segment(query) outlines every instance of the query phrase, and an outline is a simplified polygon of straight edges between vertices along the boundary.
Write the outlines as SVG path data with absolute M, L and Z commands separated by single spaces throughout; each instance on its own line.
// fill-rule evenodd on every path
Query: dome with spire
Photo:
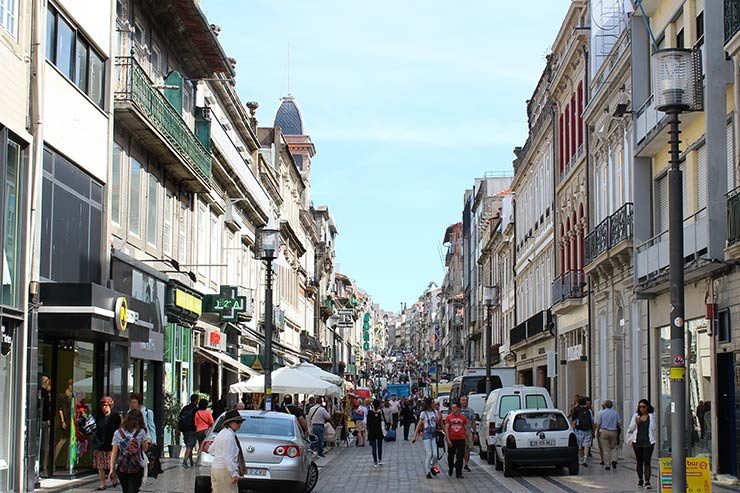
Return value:
M 274 122 L 274 126 L 281 128 L 284 135 L 303 135 L 303 124 L 300 110 L 292 95 L 289 94 L 281 99 L 282 102 L 277 111 Z

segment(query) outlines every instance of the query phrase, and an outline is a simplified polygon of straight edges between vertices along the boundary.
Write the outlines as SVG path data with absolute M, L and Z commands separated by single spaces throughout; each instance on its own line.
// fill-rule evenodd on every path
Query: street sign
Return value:
M 349 328 L 354 327 L 354 310 L 350 309 L 340 309 L 337 313 L 339 319 L 337 325 L 337 327 Z
M 370 350 L 370 343 L 368 342 L 364 342 L 363 345 L 363 350 L 368 351 Z
M 710 476 L 710 469 L 709 458 L 705 457 L 686 457 L 686 489 L 687 493 L 712 493 L 712 482 Z M 672 459 L 668 457 L 666 458 L 660 458 L 660 489 L 661 493 L 668 493 L 672 492 Z
M 368 341 L 370 340 L 370 336 L 368 332 L 364 332 L 363 335 L 363 341 Z

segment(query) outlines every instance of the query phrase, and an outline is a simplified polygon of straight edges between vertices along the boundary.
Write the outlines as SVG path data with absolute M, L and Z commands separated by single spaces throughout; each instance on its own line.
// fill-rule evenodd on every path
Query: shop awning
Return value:
M 210 360 L 216 364 L 221 364 L 238 374 L 243 373 L 248 375 L 251 377 L 259 376 L 261 374 L 256 371 L 243 364 L 239 361 L 224 353 L 207 349 L 200 347 L 196 347 L 196 352 L 200 353 L 203 357 Z

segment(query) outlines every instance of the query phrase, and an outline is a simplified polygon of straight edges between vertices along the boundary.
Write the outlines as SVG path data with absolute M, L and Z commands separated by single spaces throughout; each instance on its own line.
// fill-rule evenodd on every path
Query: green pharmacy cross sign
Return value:
M 232 322 L 237 320 L 238 314 L 246 311 L 247 307 L 247 303 L 246 296 L 239 296 L 237 287 L 233 286 L 220 286 L 220 294 L 214 295 L 205 295 L 203 299 L 204 308 L 203 312 L 218 313 L 220 322 Z

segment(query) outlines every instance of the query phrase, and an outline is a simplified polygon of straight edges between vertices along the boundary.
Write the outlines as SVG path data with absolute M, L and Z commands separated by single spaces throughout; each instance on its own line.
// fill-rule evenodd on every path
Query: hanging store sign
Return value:
M 247 311 L 247 300 L 246 296 L 238 296 L 238 287 L 232 286 L 220 286 L 220 294 L 205 295 L 203 301 L 204 306 L 203 311 L 211 313 L 219 313 L 219 322 L 233 322 L 237 320 L 239 314 Z
M 202 300 L 197 297 L 178 288 L 175 288 L 174 293 L 174 304 L 178 307 L 198 315 L 202 314 Z
M 340 309 L 337 313 L 339 319 L 336 327 L 342 327 L 349 328 L 354 327 L 354 309 Z
M 130 357 L 136 359 L 154 361 L 164 361 L 164 334 L 149 330 L 149 340 L 145 342 L 131 342 L 130 347 Z
M 203 343 L 203 347 L 217 350 L 226 352 L 227 340 L 226 334 L 216 329 L 209 329 L 204 333 Z
M 0 354 L 5 356 L 10 353 L 12 348 L 13 338 L 13 327 L 8 325 L 5 320 L 0 326 Z

